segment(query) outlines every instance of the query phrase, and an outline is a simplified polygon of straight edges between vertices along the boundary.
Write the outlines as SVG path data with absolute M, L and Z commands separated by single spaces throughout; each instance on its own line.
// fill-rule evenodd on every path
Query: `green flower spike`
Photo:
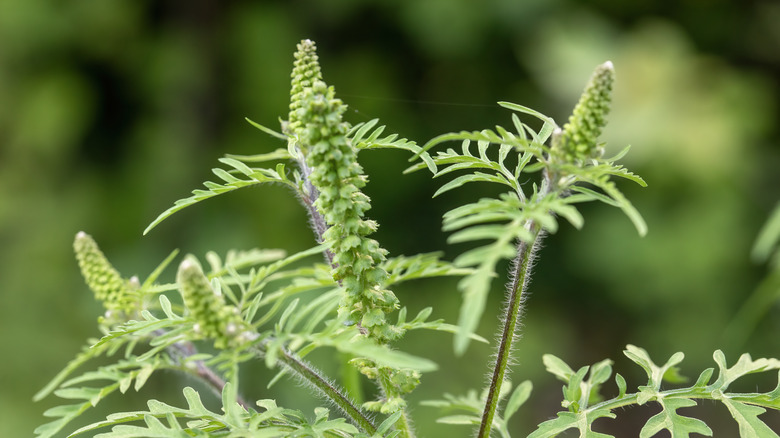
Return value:
M 107 259 L 91 236 L 82 231 L 77 233 L 74 242 L 74 251 L 82 274 L 88 287 L 92 290 L 96 299 L 102 302 L 109 314 L 118 313 L 130 313 L 135 310 L 138 304 L 138 296 L 136 292 L 139 287 L 137 277 L 129 280 L 123 278 Z
M 385 314 L 398 308 L 398 300 L 392 292 L 381 287 L 388 275 L 379 265 L 385 258 L 386 251 L 374 240 L 366 237 L 374 232 L 377 226 L 375 222 L 363 218 L 366 211 L 370 209 L 370 199 L 359 190 L 367 183 L 361 167 L 356 160 L 356 152 L 346 138 L 348 126 L 341 119 L 346 107 L 334 94 L 333 88 L 317 80 L 310 89 L 304 89 L 300 107 L 297 112 L 301 125 L 298 134 L 311 173 L 308 178 L 319 194 L 314 205 L 321 214 L 329 228 L 323 234 L 323 241 L 332 242 L 331 250 L 333 254 L 334 279 L 341 282 L 346 290 L 340 312 L 347 312 L 351 321 L 356 323 L 381 343 L 400 337 L 401 332 L 387 323 Z
M 302 125 L 298 115 L 298 110 L 301 108 L 304 91 L 312 86 L 315 81 L 322 81 L 322 76 L 316 52 L 316 46 L 313 41 L 306 39 L 297 45 L 297 50 L 294 55 L 295 59 L 294 66 L 291 76 L 292 80 L 290 109 L 287 128 L 288 132 L 294 135 Z
M 291 155 L 295 160 L 300 170 L 302 177 L 299 182 L 299 194 L 301 202 L 307 210 L 319 244 L 323 241 L 322 236 L 328 227 L 322 216 L 316 209 L 314 202 L 319 196 L 319 191 L 311 184 L 310 177 L 311 171 L 302 152 L 309 148 L 301 142 L 300 136 L 302 125 L 300 118 L 304 91 L 310 89 L 314 82 L 321 81 L 322 77 L 314 42 L 307 39 L 297 45 L 291 83 L 291 95 L 290 110 L 288 120 L 282 122 L 282 130 L 288 137 L 288 149 Z M 329 250 L 326 254 L 330 263 L 332 264 L 332 254 Z
M 607 61 L 596 68 L 587 85 L 568 122 L 561 131 L 554 135 L 553 144 L 553 153 L 566 162 L 573 162 L 590 158 L 600 158 L 604 149 L 598 146 L 597 140 L 606 124 L 606 118 L 610 110 L 611 94 L 615 76 L 614 68 L 611 61 Z
M 194 331 L 204 339 L 213 339 L 215 347 L 222 349 L 236 346 L 240 341 L 246 329 L 246 325 L 235 307 L 226 304 L 222 295 L 215 292 L 198 263 L 188 257 L 180 264 L 177 276 L 177 282 L 185 304 L 195 322 Z

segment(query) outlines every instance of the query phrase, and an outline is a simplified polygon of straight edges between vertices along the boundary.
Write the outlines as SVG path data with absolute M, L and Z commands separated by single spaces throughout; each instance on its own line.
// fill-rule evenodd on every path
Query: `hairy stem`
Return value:
M 370 435 L 374 434 L 377 428 L 370 418 L 359 408 L 337 387 L 320 374 L 314 369 L 291 353 L 283 349 L 279 359 L 291 370 L 303 380 L 313 386 L 345 413 L 352 421 L 356 425 Z
M 323 234 L 327 231 L 328 227 L 324 217 L 318 210 L 314 204 L 319 196 L 319 190 L 311 183 L 310 178 L 312 170 L 306 163 L 305 159 L 295 160 L 301 172 L 304 182 L 304 191 L 298 193 L 300 202 L 308 212 L 310 225 L 315 235 L 315 238 L 318 243 L 324 242 Z M 324 253 L 328 262 L 332 267 L 334 264 L 334 255 L 328 248 Z
M 394 398 L 398 397 L 403 398 L 403 396 L 393 385 L 390 374 L 384 369 L 380 368 L 377 373 L 376 381 L 380 387 L 380 388 L 386 399 Z M 399 409 L 402 413 L 401 416 L 395 425 L 395 429 L 400 432 L 399 437 L 404 438 L 414 438 L 415 436 L 414 429 L 407 410 L 404 406 Z
M 518 246 L 518 253 L 513 265 L 512 279 L 508 289 L 508 297 L 506 307 L 506 312 L 499 346 L 480 427 L 478 434 L 478 438 L 489 438 L 493 419 L 499 400 L 499 396 L 505 373 L 509 363 L 518 320 L 521 315 L 521 310 L 525 292 L 532 268 L 535 251 L 543 236 L 535 222 L 530 222 L 528 226 L 534 237 L 532 243 L 521 241 Z
M 415 438 L 414 430 L 411 424 L 408 413 L 407 409 L 402 409 L 402 414 L 395 426 L 396 426 L 396 430 L 400 431 L 399 437 L 408 438 Z
M 510 279 L 510 283 L 507 287 L 507 300 L 504 318 L 504 324 L 498 349 L 478 435 L 478 438 L 489 438 L 492 427 L 492 422 L 498 405 L 500 392 L 504 377 L 511 358 L 512 346 L 516 332 L 517 323 L 522 314 L 521 310 L 525 297 L 525 293 L 530 277 L 536 252 L 545 234 L 540 225 L 534 221 L 529 221 L 526 225 L 532 236 L 530 242 L 522 241 L 518 244 L 517 255 L 513 261 Z M 542 199 L 550 193 L 557 192 L 563 197 L 567 194 L 559 192 L 559 175 L 546 169 L 543 173 L 538 199 Z

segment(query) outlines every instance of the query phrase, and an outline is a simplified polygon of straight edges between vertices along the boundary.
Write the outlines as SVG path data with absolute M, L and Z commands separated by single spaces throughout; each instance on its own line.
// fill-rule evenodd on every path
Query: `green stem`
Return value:
M 489 438 L 491 432 L 493 419 L 499 402 L 499 397 L 505 374 L 509 363 L 518 320 L 521 316 L 521 311 L 524 300 L 524 296 L 530 277 L 536 251 L 544 236 L 541 226 L 534 221 L 529 221 L 526 225 L 532 236 L 530 241 L 520 241 L 515 259 L 512 264 L 511 281 L 507 289 L 507 301 L 503 329 L 489 388 L 477 438 Z M 559 175 L 546 169 L 543 173 L 538 199 L 542 199 L 550 193 L 561 191 L 558 185 Z M 519 197 L 524 200 L 524 195 Z
M 534 236 L 532 242 L 521 241 L 518 246 L 518 252 L 513 267 L 512 280 L 508 290 L 508 297 L 503 329 L 492 376 L 489 388 L 478 435 L 479 438 L 489 438 L 493 420 L 499 400 L 499 395 L 511 354 L 512 344 L 514 340 L 517 323 L 520 316 L 525 292 L 532 268 L 535 251 L 542 238 L 539 226 L 530 221 L 529 228 Z
M 395 425 L 395 429 L 400 432 L 399 437 L 402 438 L 414 438 L 415 436 L 414 430 L 406 408 L 401 407 L 402 415 L 396 423 Z M 388 373 L 380 368 L 376 379 L 383 393 L 387 399 L 394 397 L 403 397 L 393 386 L 391 382 Z
M 415 436 L 414 431 L 408 416 L 408 411 L 404 408 L 402 410 L 402 414 L 395 426 L 396 426 L 396 430 L 400 431 L 399 437 L 406 438 L 414 438 Z
M 661 399 L 681 398 L 720 401 L 720 399 L 713 396 L 713 392 L 710 387 L 694 387 L 690 388 L 684 388 L 662 391 L 657 391 L 657 395 L 649 401 L 657 402 Z M 639 405 L 638 400 L 641 393 L 629 393 L 622 396 L 600 402 L 590 406 L 579 412 L 591 412 L 601 410 L 613 411 L 617 409 L 633 405 Z M 776 409 L 775 405 L 770 402 L 762 403 L 751 396 L 750 401 L 744 401 L 753 405 L 769 409 Z M 728 398 L 735 400 L 739 400 L 740 396 L 753 394 L 728 394 Z
M 371 436 L 376 432 L 377 427 L 368 416 L 353 403 L 343 392 L 314 369 L 304 362 L 286 350 L 282 348 L 280 358 L 283 363 L 303 380 L 310 384 L 318 390 L 329 400 L 341 409 L 352 421 L 356 425 Z

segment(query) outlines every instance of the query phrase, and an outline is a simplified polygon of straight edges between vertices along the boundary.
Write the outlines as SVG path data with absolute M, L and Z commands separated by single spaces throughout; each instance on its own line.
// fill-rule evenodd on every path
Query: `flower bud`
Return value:
M 139 286 L 137 279 L 130 281 L 122 278 L 118 271 L 112 266 L 91 236 L 82 231 L 76 234 L 74 242 L 74 251 L 82 274 L 88 287 L 92 290 L 97 300 L 101 301 L 110 314 L 114 314 L 132 311 L 137 303 L 137 296 L 136 292 Z
M 554 135 L 552 144 L 554 155 L 567 162 L 592 158 L 599 158 L 603 152 L 603 148 L 599 147 L 597 140 L 606 124 L 606 118 L 610 109 L 612 87 L 615 79 L 614 65 L 608 61 L 596 68 L 587 85 L 568 122 L 564 127 L 560 135 Z
M 321 81 L 322 77 L 317 55 L 315 42 L 307 39 L 302 41 L 297 46 L 297 50 L 294 55 L 295 59 L 293 71 L 291 75 L 292 79 L 290 108 L 286 130 L 292 135 L 296 134 L 301 125 L 300 123 L 299 114 L 302 103 L 303 91 L 311 87 L 317 81 Z
M 226 305 L 223 296 L 216 293 L 196 261 L 187 258 L 180 265 L 177 275 L 179 289 L 190 315 L 195 322 L 193 329 L 200 337 L 214 340 L 215 347 L 224 348 L 233 345 L 241 338 L 237 337 L 245 327 L 244 322 L 236 311 L 234 306 Z

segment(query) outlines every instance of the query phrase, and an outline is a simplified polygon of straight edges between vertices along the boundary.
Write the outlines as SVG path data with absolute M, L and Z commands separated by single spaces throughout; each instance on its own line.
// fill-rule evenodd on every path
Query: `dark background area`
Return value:
M 532 398 L 517 416 L 512 433 L 522 437 L 557 410 L 561 385 L 543 370 L 541 355 L 552 352 L 576 368 L 610 356 L 632 387 L 643 383 L 639 370 L 620 353 L 627 343 L 643 346 L 661 364 L 677 350 L 687 353 L 681 372 L 694 379 L 703 368 L 714 366 L 711 353 L 720 347 L 732 364 L 743 351 L 756 357 L 779 356 L 780 309 L 775 302 L 744 343 L 728 336 L 730 321 L 767 272 L 748 258 L 752 241 L 780 196 L 780 129 L 777 122 L 780 93 L 780 4 L 772 1 L 576 1 L 572 0 L 246 1 L 0 1 L 0 331 L 0 422 L 5 436 L 28 436 L 55 399 L 32 404 L 31 398 L 96 332 L 94 322 L 101 309 L 83 284 L 71 251 L 72 238 L 81 229 L 93 235 L 122 274 L 144 277 L 174 248 L 200 255 L 209 250 L 281 248 L 293 253 L 313 244 L 304 213 L 292 196 L 279 186 L 248 189 L 183 210 L 143 238 L 140 233 L 161 212 L 207 180 L 221 155 L 262 153 L 284 145 L 246 124 L 244 116 L 274 128 L 287 113 L 290 72 L 296 43 L 307 37 L 317 42 L 324 78 L 350 107 L 347 117 L 353 124 L 377 117 L 393 132 L 421 143 L 443 132 L 511 125 L 509 112 L 494 103 L 505 100 L 529 106 L 564 123 L 593 68 L 608 59 L 616 65 L 617 79 L 610 123 L 604 135 L 611 153 L 632 145 L 624 164 L 647 180 L 649 188 L 619 184 L 649 223 L 649 235 L 641 239 L 619 210 L 596 204 L 583 207 L 586 224 L 580 232 L 566 226 L 545 241 L 533 282 L 512 377 L 535 382 Z M 403 176 L 407 156 L 394 151 L 370 151 L 359 156 L 370 179 L 366 190 L 375 206 L 368 214 L 382 225 L 375 237 L 394 255 L 442 250 L 451 259 L 464 248 L 448 246 L 440 229 L 441 213 L 491 192 L 481 185 L 430 200 L 439 183 L 422 172 Z M 442 370 L 426 376 L 411 401 L 420 436 L 434 436 L 436 411 L 416 402 L 483 386 L 489 347 L 474 344 L 464 358 L 453 357 L 449 335 L 413 332 L 402 347 L 437 360 Z M 435 316 L 455 322 L 460 299 L 453 279 L 400 286 L 396 293 L 412 314 L 431 305 Z M 148 397 L 182 405 L 181 380 L 166 374 L 140 394 L 113 398 L 92 420 L 114 410 L 144 409 Z M 267 392 L 263 380 L 267 372 L 260 366 L 244 380 L 263 397 L 278 397 L 282 405 L 311 412 L 313 404 L 295 384 L 281 384 Z M 610 419 L 599 423 L 620 436 L 635 436 L 653 407 L 618 412 L 631 418 L 620 431 Z M 706 402 L 694 412 L 726 427 L 714 436 L 736 436 L 725 408 Z M 480 333 L 492 339 L 502 296 L 502 280 L 497 281 Z M 447 435 L 470 436 L 466 428 L 444 425 Z M 766 392 L 777 383 L 769 377 L 753 383 Z M 332 358 L 324 354 L 318 359 L 323 367 Z

